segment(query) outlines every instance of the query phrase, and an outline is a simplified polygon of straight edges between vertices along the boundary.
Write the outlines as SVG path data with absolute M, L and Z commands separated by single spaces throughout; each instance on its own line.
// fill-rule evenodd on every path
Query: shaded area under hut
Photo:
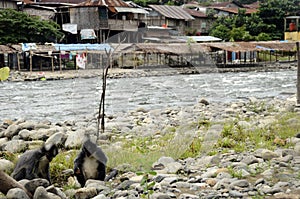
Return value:
M 169 67 L 193 67 L 216 68 L 245 67 L 252 67 L 285 62 L 295 62 L 297 59 L 296 46 L 296 42 L 282 42 L 278 41 L 268 42 L 210 42 L 200 43 L 189 41 L 190 42 L 168 43 L 128 43 L 96 44 L 55 44 L 39 45 L 32 43 L 28 44 L 10 45 L 0 45 L 0 67 L 7 66 L 14 70 L 33 71 L 45 71 L 49 70 L 56 71 L 86 69 L 100 69 L 110 65 L 110 67 L 129 68 L 135 69 L 140 68 L 145 69 Z M 111 56 L 108 56 L 108 52 L 111 52 Z

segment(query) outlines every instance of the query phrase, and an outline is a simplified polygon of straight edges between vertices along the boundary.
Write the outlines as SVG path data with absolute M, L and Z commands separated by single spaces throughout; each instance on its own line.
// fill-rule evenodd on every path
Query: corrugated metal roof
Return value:
M 141 8 L 124 7 L 115 7 L 115 10 L 118 12 L 125 12 L 134 13 L 145 14 L 149 14 L 149 12 Z
M 77 5 L 80 6 L 100 6 L 117 7 L 131 7 L 128 4 L 121 0 L 87 0 L 84 2 Z
M 161 14 L 162 15 L 168 18 L 176 19 L 180 19 L 188 21 L 189 20 L 194 20 L 194 16 L 193 18 L 189 13 L 187 13 L 182 7 L 176 6 L 158 5 L 149 5 L 149 7 L 150 7 Z
M 190 39 L 192 39 L 192 41 L 199 42 L 205 42 L 218 41 L 222 41 L 222 39 L 216 37 L 210 36 L 180 36 L 177 38 L 181 40 L 188 41 Z

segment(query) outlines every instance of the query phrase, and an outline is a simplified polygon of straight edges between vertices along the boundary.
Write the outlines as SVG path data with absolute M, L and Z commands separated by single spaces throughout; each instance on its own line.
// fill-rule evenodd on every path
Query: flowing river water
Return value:
M 131 78 L 107 79 L 106 107 L 106 113 L 111 114 L 133 110 L 141 107 L 145 109 L 154 109 L 172 106 L 186 106 L 193 105 L 203 98 L 209 101 L 222 102 L 230 102 L 250 97 L 263 98 L 285 98 L 296 94 L 297 71 L 293 70 L 284 70 L 275 72 L 255 72 L 225 73 L 209 73 L 193 75 L 178 75 Z M 53 122 L 69 120 L 73 120 L 93 115 L 97 112 L 99 105 L 100 97 L 102 90 L 102 82 L 101 78 L 77 78 L 56 81 L 6 82 L 0 83 L 0 121 L 6 119 L 16 119 L 23 118 L 29 120 L 48 120 Z

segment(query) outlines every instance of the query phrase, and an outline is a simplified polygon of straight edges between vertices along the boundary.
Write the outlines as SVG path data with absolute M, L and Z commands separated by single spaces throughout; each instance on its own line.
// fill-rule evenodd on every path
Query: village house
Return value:
M 245 9 L 245 14 L 249 14 L 257 12 L 258 10 L 257 8 L 258 4 L 251 4 L 247 5 L 241 4 L 238 2 L 234 0 L 232 1 L 224 2 L 212 4 L 212 5 L 208 7 L 214 12 L 216 17 L 223 16 L 229 16 L 238 14 L 239 10 L 243 9 L 244 11 Z

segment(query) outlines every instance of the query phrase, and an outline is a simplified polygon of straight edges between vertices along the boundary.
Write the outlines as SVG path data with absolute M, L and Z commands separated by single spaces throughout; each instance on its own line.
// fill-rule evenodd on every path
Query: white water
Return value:
M 107 84 L 106 105 L 106 112 L 110 114 L 132 110 L 142 107 L 146 109 L 152 109 L 170 106 L 187 106 L 195 104 L 199 99 L 204 98 L 210 101 L 228 102 L 250 97 L 263 98 L 284 98 L 296 94 L 296 79 L 297 71 L 290 71 L 268 72 L 219 73 L 212 73 L 193 75 L 184 75 L 164 76 L 133 78 L 109 79 Z M 80 78 L 76 79 L 53 81 L 11 82 L 6 82 L 0 83 L 0 121 L 4 119 L 13 119 L 24 118 L 30 120 L 41 120 L 60 121 L 71 120 L 91 115 L 97 112 L 99 103 L 102 83 L 100 78 Z

